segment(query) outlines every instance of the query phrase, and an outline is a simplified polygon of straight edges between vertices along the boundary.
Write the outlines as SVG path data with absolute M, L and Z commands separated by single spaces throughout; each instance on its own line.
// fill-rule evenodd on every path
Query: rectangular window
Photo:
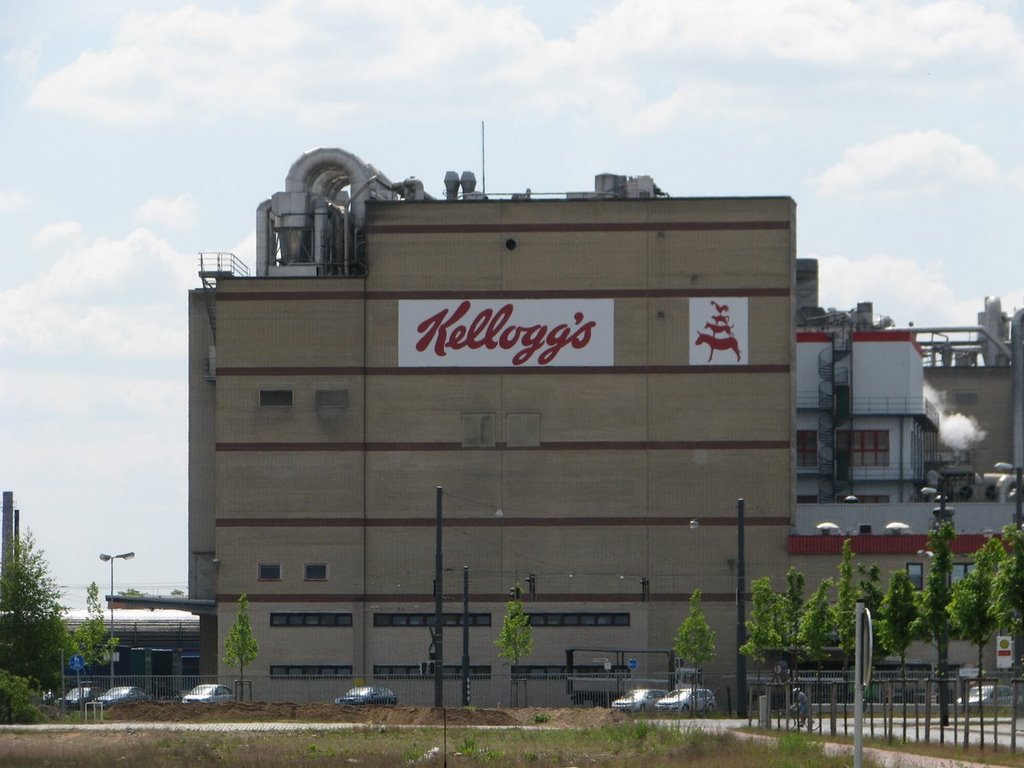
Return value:
M 375 613 L 373 617 L 373 625 L 379 627 L 400 627 L 413 626 L 418 627 L 433 626 L 435 617 L 434 613 Z M 469 613 L 469 626 L 491 626 L 491 613 Z M 444 626 L 462 626 L 462 613 L 445 613 L 443 617 Z
M 813 430 L 798 430 L 796 436 L 797 466 L 800 468 L 809 468 L 818 466 L 817 444 L 817 432 Z
M 315 564 L 305 564 L 305 574 L 304 579 L 307 581 L 326 581 L 327 577 L 327 565 L 322 563 Z
M 541 443 L 541 415 L 537 413 L 509 413 L 506 418 L 506 446 L 511 447 L 539 447 Z
M 373 675 L 380 676 L 399 675 L 403 676 L 414 675 L 421 675 L 422 671 L 420 664 L 379 664 L 373 666 Z M 475 665 L 471 664 L 469 668 L 470 675 L 475 678 L 489 678 L 491 674 L 491 665 Z M 461 674 L 461 664 L 445 664 L 442 671 L 444 675 L 451 675 L 453 678 Z
M 630 613 L 610 613 L 582 612 L 546 613 L 528 613 L 527 616 L 532 627 L 566 626 L 630 626 Z
M 313 664 L 290 664 L 286 665 L 270 665 L 270 676 L 304 677 L 323 676 L 333 676 L 350 677 L 352 673 L 352 665 Z
M 922 563 L 906 563 L 906 571 L 911 582 L 917 590 L 922 590 L 924 585 L 923 574 L 923 567 Z
M 281 568 L 280 564 L 274 563 L 261 563 L 258 567 L 258 580 L 263 581 L 280 581 L 281 577 Z
M 346 389 L 317 389 L 315 392 L 315 407 L 319 410 L 340 411 L 348 408 L 349 402 L 349 391 Z
M 275 627 L 306 627 L 310 626 L 331 627 L 352 627 L 352 613 L 284 612 L 270 613 L 270 626 Z
M 841 431 L 836 434 L 837 448 L 837 453 L 849 455 L 850 466 L 861 467 L 874 467 L 889 466 L 890 461 L 889 432 L 885 430 L 854 430 L 852 431 Z
M 960 581 L 967 576 L 973 568 L 973 563 L 953 563 L 951 573 L 951 583 L 954 584 Z
M 463 447 L 494 447 L 496 442 L 495 429 L 495 413 L 477 413 L 475 414 L 462 414 Z
M 259 403 L 261 407 L 289 407 L 293 405 L 293 393 L 291 389 L 259 389 Z

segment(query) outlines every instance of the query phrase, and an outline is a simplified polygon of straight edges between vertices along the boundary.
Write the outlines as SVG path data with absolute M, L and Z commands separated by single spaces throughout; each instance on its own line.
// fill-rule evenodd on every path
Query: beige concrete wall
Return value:
M 470 566 L 474 611 L 489 610 L 493 625 L 471 630 L 474 662 L 501 667 L 494 650 L 508 588 L 536 573 L 539 599 L 528 610 L 629 612 L 630 627 L 539 629 L 532 663 L 563 664 L 566 645 L 669 648 L 693 588 L 705 591 L 705 608 L 719 634 L 720 653 L 710 668 L 725 673 L 732 667 L 735 617 L 736 497 L 746 497 L 748 576 L 783 574 L 792 488 L 792 308 L 793 202 L 783 199 L 459 204 L 432 203 L 369 206 L 367 279 L 260 279 L 227 281 L 219 290 L 216 455 L 218 593 L 226 599 L 249 593 L 263 671 L 273 663 L 351 663 L 364 672 L 376 664 L 418 663 L 426 657 L 427 630 L 372 627 L 374 611 L 433 611 L 435 487 L 445 487 L 445 512 L 446 611 L 461 611 L 461 566 Z M 453 296 L 461 291 L 568 292 L 615 297 L 615 366 L 629 371 L 454 371 L 423 375 L 397 368 L 397 309 L 402 297 Z M 708 292 L 749 297 L 749 366 L 697 371 L 689 367 L 689 301 L 707 301 Z M 270 611 L 352 610 L 353 628 L 271 629 Z M 462 416 L 470 412 L 495 414 L 496 446 L 463 449 Z M 507 449 L 507 416 L 519 413 L 539 413 L 540 447 Z M 312 406 L 317 387 L 347 388 L 349 408 L 327 417 Z M 278 409 L 258 406 L 259 387 L 293 389 L 294 405 Z M 327 582 L 304 582 L 301 569 L 308 562 L 328 563 Z M 281 563 L 281 582 L 256 581 L 259 561 Z M 221 605 L 218 635 L 222 644 L 235 609 L 232 602 Z M 457 660 L 459 633 L 448 629 L 446 663 Z M 650 578 L 651 602 L 641 602 L 640 577 Z

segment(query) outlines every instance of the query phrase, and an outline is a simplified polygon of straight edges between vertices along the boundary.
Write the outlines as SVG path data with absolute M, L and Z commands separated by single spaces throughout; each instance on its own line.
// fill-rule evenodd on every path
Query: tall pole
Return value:
M 110 572 L 110 631 L 111 643 L 113 643 L 114 633 L 114 563 L 115 557 L 109 558 Z M 114 651 L 112 646 L 110 652 L 110 687 L 113 687 L 114 665 Z
M 110 613 L 110 637 L 113 642 L 114 635 L 114 561 L 117 559 L 132 559 L 135 555 L 134 551 L 113 555 L 102 553 L 99 556 L 100 560 L 110 564 L 110 591 L 109 595 Z M 113 686 L 114 666 L 114 652 L 111 648 L 110 671 L 110 681 L 111 687 Z
M 463 574 L 463 600 L 462 631 L 462 662 L 461 667 L 462 689 L 462 698 L 461 703 L 463 707 L 470 706 L 470 684 L 469 680 L 470 672 L 469 635 L 469 567 L 464 565 Z
M 865 606 L 864 601 L 857 601 L 855 607 L 855 672 L 854 695 L 854 768 L 860 768 L 863 764 L 863 749 L 862 745 L 863 733 L 863 688 L 864 673 L 863 664 L 865 660 L 863 656 L 864 639 L 863 634 L 863 617 Z
M 442 547 L 443 489 L 440 485 L 436 487 L 436 525 L 435 572 L 434 585 L 435 607 L 434 644 L 435 655 L 434 662 L 434 707 L 443 707 L 443 618 L 442 595 L 443 558 Z
M 743 718 L 747 716 L 747 681 L 746 658 L 740 649 L 746 643 L 745 620 L 745 552 L 744 530 L 745 526 L 744 509 L 744 499 L 737 499 L 737 614 L 736 637 L 737 716 Z

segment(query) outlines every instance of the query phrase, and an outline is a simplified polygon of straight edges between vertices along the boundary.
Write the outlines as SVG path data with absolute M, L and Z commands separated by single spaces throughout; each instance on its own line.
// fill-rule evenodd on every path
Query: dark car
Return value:
M 92 687 L 80 686 L 69 690 L 62 698 L 57 700 L 56 705 L 71 709 L 79 708 L 86 703 L 93 701 L 96 697 L 97 693 L 97 689 Z
M 139 687 L 133 686 L 120 686 L 111 688 L 101 695 L 96 698 L 97 702 L 102 704 L 106 708 L 119 704 L 131 702 L 146 701 L 151 700 L 151 696 Z
M 356 706 L 374 705 L 379 706 L 395 706 L 397 702 L 397 696 L 391 689 L 381 686 L 363 686 L 350 689 L 346 694 L 335 699 L 336 704 Z

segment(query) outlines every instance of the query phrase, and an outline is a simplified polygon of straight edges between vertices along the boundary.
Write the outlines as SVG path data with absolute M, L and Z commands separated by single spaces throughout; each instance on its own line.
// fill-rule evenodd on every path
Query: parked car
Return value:
M 141 701 L 147 701 L 151 700 L 151 696 L 139 687 L 135 686 L 120 686 L 111 688 L 101 695 L 96 697 L 96 701 L 103 704 L 105 709 L 118 704 Z
M 669 692 L 664 689 L 636 689 L 612 702 L 611 708 L 624 711 L 637 712 L 655 708 L 657 701 L 667 696 Z
M 710 689 L 699 687 L 686 687 L 674 690 L 656 703 L 656 709 L 661 712 L 675 712 L 707 714 L 713 711 L 716 705 L 715 694 Z
M 222 685 L 210 684 L 201 684 L 196 686 L 181 698 L 183 703 L 214 703 L 231 702 L 235 700 L 234 693 L 227 687 Z
M 980 691 L 976 684 L 970 687 L 965 707 L 963 697 L 957 698 L 957 705 L 962 709 L 969 708 L 1005 706 L 1009 707 L 1013 705 L 1013 688 L 1008 685 L 996 685 L 989 684 L 981 686 Z
M 336 704 L 356 706 L 372 705 L 383 706 L 395 706 L 397 702 L 397 696 L 391 689 L 381 686 L 363 686 L 350 689 L 347 693 L 335 699 Z
M 62 707 L 75 709 L 79 708 L 86 703 L 93 701 L 98 693 L 97 688 L 82 686 L 70 689 L 64 696 L 56 701 L 57 705 Z

